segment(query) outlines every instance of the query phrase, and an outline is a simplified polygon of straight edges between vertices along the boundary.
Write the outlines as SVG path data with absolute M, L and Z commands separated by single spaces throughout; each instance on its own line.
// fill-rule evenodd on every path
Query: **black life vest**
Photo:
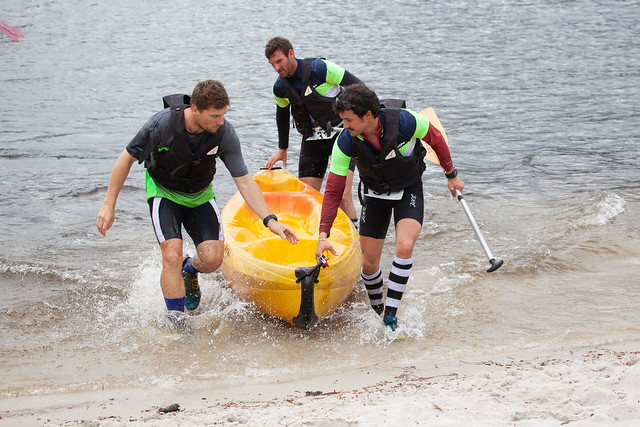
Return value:
M 212 181 L 216 171 L 216 161 L 217 151 L 226 129 L 226 125 L 221 126 L 214 134 L 207 133 L 206 137 L 194 147 L 190 146 L 188 133 L 185 126 L 184 109 L 190 107 L 190 96 L 182 94 L 176 94 L 163 97 L 164 106 L 171 109 L 171 126 L 167 136 L 157 141 L 156 146 L 151 152 L 147 165 L 147 170 L 152 178 L 161 185 L 169 189 L 186 193 L 195 193 L 205 189 Z
M 305 138 L 312 136 L 314 127 L 319 127 L 331 135 L 331 128 L 339 124 L 341 120 L 337 114 L 333 111 L 333 104 L 336 97 L 326 97 L 315 91 L 311 79 L 311 63 L 315 58 L 305 58 L 302 63 L 302 80 L 300 94 L 296 91 L 289 81 L 285 77 L 280 79 L 290 101 L 292 114 L 296 128 Z
M 390 99 L 381 101 L 381 107 L 385 109 L 385 126 L 381 142 L 381 151 L 376 155 L 366 146 L 365 142 L 355 137 L 352 137 L 356 151 L 356 164 L 359 170 L 360 179 L 366 187 L 378 193 L 388 193 L 400 190 L 414 184 L 420 180 L 426 167 L 424 160 L 426 150 L 420 141 L 416 142 L 412 156 L 404 156 L 398 151 L 399 123 L 400 108 L 406 108 L 403 100 Z

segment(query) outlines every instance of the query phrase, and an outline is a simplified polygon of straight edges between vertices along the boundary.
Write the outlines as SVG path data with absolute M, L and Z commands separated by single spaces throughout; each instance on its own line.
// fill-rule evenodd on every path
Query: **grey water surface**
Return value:
M 639 144 L 640 138 L 640 2 L 546 1 L 402 2 L 329 1 L 235 2 L 144 1 L 76 2 L 62 0 L 3 3 L 0 19 L 25 33 L 17 43 L 0 35 L 0 331 L 0 397 L 33 396 L 137 386 L 177 387 L 210 380 L 216 385 L 268 382 L 389 363 L 398 365 L 530 348 L 610 342 L 638 336 L 640 312 L 640 196 Z M 135 164 L 118 200 L 116 222 L 105 238 L 94 227 L 115 159 L 149 116 L 161 108 L 162 95 L 191 91 L 197 81 L 211 78 L 223 81 L 232 101 L 227 117 L 238 131 L 249 170 L 256 173 L 276 148 L 275 105 L 271 91 L 276 75 L 263 55 L 265 42 L 276 34 L 290 38 L 299 57 L 323 56 L 343 66 L 371 86 L 381 98 L 402 97 L 413 110 L 434 107 L 449 137 L 453 159 L 466 185 L 465 197 L 494 255 L 506 261 L 501 270 L 487 275 L 489 264 L 458 202 L 449 195 L 441 169 L 430 164 L 424 176 L 425 225 L 414 254 L 414 270 L 397 316 L 409 336 L 404 342 L 390 342 L 380 331 L 381 320 L 370 310 L 362 284 L 338 311 L 306 333 L 263 315 L 235 296 L 220 273 L 202 276 L 202 305 L 191 318 L 193 335 L 174 333 L 162 327 L 164 305 L 159 285 L 161 261 L 144 200 L 144 169 Z M 213 185 L 221 208 L 237 189 L 222 164 Z M 292 132 L 288 169 L 297 174 L 298 137 Z M 393 229 L 389 231 L 382 272 L 388 274 L 393 251 Z

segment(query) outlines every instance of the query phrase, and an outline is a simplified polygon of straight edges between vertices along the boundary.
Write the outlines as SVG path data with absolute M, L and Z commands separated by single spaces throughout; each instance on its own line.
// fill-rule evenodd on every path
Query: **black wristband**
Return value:
M 445 177 L 448 179 L 452 179 L 457 177 L 458 173 L 457 169 L 454 167 L 452 171 L 449 173 L 445 173 Z
M 263 223 L 265 227 L 267 227 L 270 220 L 273 219 L 277 221 L 278 221 L 277 216 L 273 214 L 270 214 L 263 218 Z

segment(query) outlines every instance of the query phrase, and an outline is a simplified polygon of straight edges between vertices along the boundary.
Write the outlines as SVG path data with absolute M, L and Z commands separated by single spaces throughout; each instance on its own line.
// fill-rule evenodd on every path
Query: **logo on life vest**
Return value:
M 308 85 L 305 91 L 304 96 L 309 96 L 312 92 L 312 88 L 309 86 Z
M 213 155 L 215 155 L 216 154 L 218 150 L 218 146 L 214 147 L 213 149 L 208 152 L 207 153 L 208 156 Z
M 395 150 L 393 150 L 388 153 L 388 154 L 385 158 L 385 160 L 388 160 L 393 158 L 397 156 L 396 155 Z

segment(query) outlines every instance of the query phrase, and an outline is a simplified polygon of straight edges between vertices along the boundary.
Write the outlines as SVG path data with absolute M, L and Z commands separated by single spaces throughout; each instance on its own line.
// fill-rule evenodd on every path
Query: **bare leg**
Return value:
M 181 298 L 185 296 L 185 290 L 182 275 L 182 252 L 183 240 L 176 238 L 167 240 L 160 244 L 162 256 L 162 269 L 160 281 L 162 291 L 165 298 L 170 299 Z
M 380 264 L 381 255 L 384 243 L 384 239 L 377 239 L 360 235 L 360 241 L 362 252 L 362 269 L 364 274 L 370 275 L 376 272 Z
M 205 273 L 210 273 L 217 270 L 222 263 L 223 257 L 224 244 L 222 241 L 214 240 L 208 240 L 200 243 L 197 247 L 197 253 L 192 258 L 192 265 L 199 271 Z
M 396 249 L 395 253 L 398 258 L 407 259 L 411 258 L 415 244 L 420 234 L 422 227 L 418 221 L 410 218 L 406 218 L 399 221 L 396 226 Z
M 311 186 L 313 188 L 320 192 L 321 190 L 322 185 L 323 181 L 323 178 L 309 177 L 303 177 L 299 179 L 306 184 Z

